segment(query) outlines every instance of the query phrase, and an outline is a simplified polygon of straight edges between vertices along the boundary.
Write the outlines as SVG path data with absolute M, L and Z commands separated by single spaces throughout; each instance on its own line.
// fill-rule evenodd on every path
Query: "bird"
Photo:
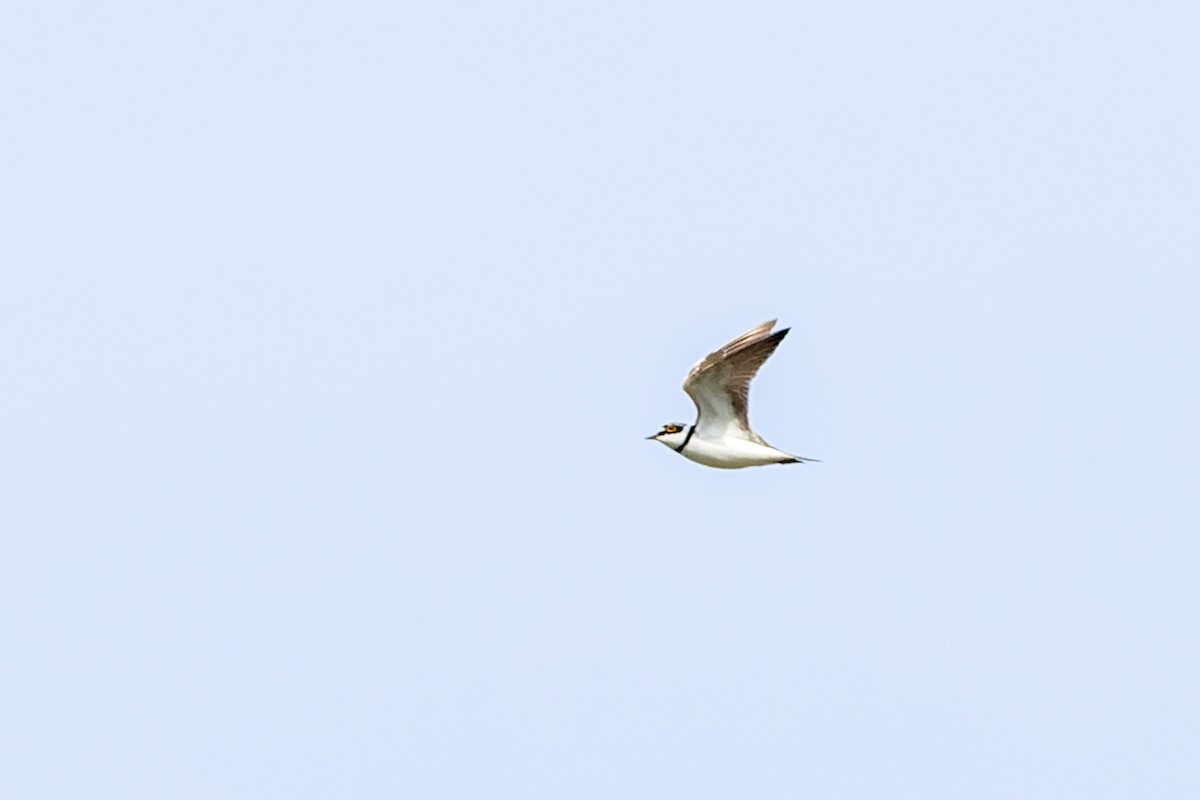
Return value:
M 696 405 L 697 417 L 694 424 L 666 423 L 658 433 L 645 438 L 660 442 L 690 460 L 709 467 L 731 469 L 765 465 L 802 463 L 817 460 L 787 453 L 772 446 L 750 428 L 748 420 L 748 397 L 750 381 L 788 333 L 790 327 L 771 333 L 778 320 L 771 320 L 749 330 L 703 358 L 692 367 L 682 387 Z

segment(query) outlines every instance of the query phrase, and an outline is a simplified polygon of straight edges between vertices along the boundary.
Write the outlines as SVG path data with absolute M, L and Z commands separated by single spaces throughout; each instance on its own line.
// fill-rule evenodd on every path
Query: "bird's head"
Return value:
M 658 441 L 673 448 L 678 448 L 683 444 L 687 436 L 687 431 L 686 426 L 680 423 L 668 423 L 663 426 L 662 430 L 655 434 L 645 438 Z

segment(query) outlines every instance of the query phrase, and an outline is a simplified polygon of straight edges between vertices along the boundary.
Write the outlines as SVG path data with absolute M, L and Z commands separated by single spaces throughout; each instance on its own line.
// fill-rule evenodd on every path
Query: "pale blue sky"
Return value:
M 1194 798 L 1200 795 L 1200 467 L 1200 227 L 1200 8 L 1193 3 L 46 3 L 7 10 L 0 33 L 4 109 L 2 352 L 0 516 L 0 796 L 16 798 L 780 798 Z M 705 470 L 642 438 L 693 410 L 679 383 L 698 356 L 772 316 L 794 330 L 754 384 L 751 419 L 771 442 L 824 463 L 733 472 Z

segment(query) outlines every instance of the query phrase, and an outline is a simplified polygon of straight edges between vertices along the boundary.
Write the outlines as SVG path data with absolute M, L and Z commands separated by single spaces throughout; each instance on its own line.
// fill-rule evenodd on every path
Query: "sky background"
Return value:
M 1 199 L 0 392 L 0 796 L 15 798 L 1170 798 L 1200 797 L 1200 467 L 1200 47 L 1200 6 L 1187 2 L 631 3 L 26 3 L 5 10 L 0 27 Z M 642 438 L 694 412 L 679 385 L 692 362 L 741 331 L 775 316 L 793 331 L 754 383 L 750 418 L 771 443 L 823 463 L 726 472 L 702 468 Z

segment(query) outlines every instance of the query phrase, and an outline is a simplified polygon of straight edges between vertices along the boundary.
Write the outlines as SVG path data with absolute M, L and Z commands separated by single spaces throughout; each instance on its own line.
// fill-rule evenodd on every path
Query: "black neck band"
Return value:
M 682 453 L 683 450 L 686 446 L 692 437 L 695 431 L 696 427 L 695 425 L 691 425 L 689 429 L 687 434 L 682 444 L 677 448 L 675 448 L 676 452 Z

